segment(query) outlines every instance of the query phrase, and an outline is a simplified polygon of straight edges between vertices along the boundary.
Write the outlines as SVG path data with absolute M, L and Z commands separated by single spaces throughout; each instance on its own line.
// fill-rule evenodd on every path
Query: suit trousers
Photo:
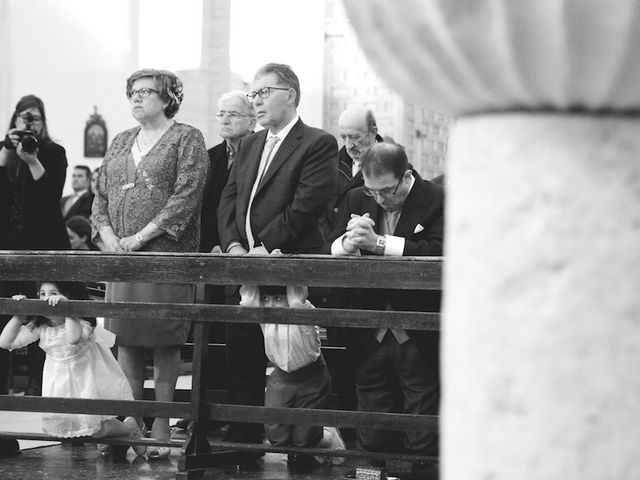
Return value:
M 230 395 L 231 404 L 263 406 L 265 392 L 267 359 L 265 353 L 263 335 L 259 324 L 238 324 L 228 323 L 226 332 L 227 342 L 227 361 Z M 264 429 L 262 424 L 255 424 L 235 422 L 229 424 L 228 432 L 225 438 L 226 441 L 245 443 L 262 443 Z
M 286 372 L 275 366 L 267 382 L 265 401 L 265 407 L 311 408 L 316 409 L 326 409 L 331 389 L 331 379 L 322 355 L 315 362 L 292 372 Z M 316 447 L 323 438 L 323 426 L 266 424 L 265 427 L 267 439 L 275 446 Z
M 430 371 L 416 344 L 410 339 L 400 345 L 392 333 L 388 330 L 381 344 L 371 335 L 370 343 L 362 355 L 357 356 L 355 369 L 355 382 L 359 411 L 429 415 L 437 415 L 439 406 L 439 379 L 428 372 Z M 369 451 L 392 452 L 407 452 L 426 455 L 438 455 L 438 434 L 434 432 L 395 432 L 380 430 L 360 429 L 357 434 L 361 448 Z

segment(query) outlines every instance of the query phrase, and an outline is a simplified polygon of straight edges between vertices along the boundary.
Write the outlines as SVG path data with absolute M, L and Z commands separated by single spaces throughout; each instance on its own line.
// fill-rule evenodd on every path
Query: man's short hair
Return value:
M 404 148 L 396 144 L 382 143 L 374 143 L 364 151 L 360 159 L 363 175 L 370 177 L 377 177 L 385 175 L 389 173 L 393 173 L 394 177 L 400 179 L 410 167 L 408 159 Z
M 255 110 L 253 104 L 251 103 L 246 95 L 246 93 L 239 90 L 232 90 L 222 94 L 218 100 L 218 108 L 220 108 L 223 101 L 228 100 L 237 100 L 243 105 L 245 112 L 240 112 L 252 117 L 250 118 L 255 118 L 256 116 Z
M 254 77 L 255 78 L 271 73 L 275 74 L 281 84 L 294 89 L 296 93 L 295 107 L 299 106 L 300 96 L 300 88 L 299 81 L 297 76 L 290 66 L 285 64 L 269 63 L 261 67 L 256 73 Z
M 88 166 L 84 165 L 77 165 L 73 168 L 77 170 L 82 170 L 84 171 L 87 178 L 91 180 L 92 174 L 91 170 Z

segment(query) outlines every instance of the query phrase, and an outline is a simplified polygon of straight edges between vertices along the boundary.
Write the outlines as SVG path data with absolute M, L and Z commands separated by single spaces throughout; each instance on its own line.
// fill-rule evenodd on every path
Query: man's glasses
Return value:
M 291 88 L 275 87 L 264 87 L 258 90 L 246 94 L 250 102 L 254 102 L 256 96 L 259 96 L 262 100 L 270 96 L 272 90 L 282 90 L 286 91 Z
M 363 189 L 365 195 L 369 197 L 373 197 L 390 198 L 396 195 L 399 187 L 402 182 L 402 178 L 401 178 L 395 188 L 389 187 L 382 189 L 378 190 L 367 188 L 366 185 Z
M 147 98 L 152 92 L 155 93 L 159 93 L 159 91 L 154 89 L 148 88 L 140 88 L 142 89 L 134 90 L 128 90 L 126 93 L 127 98 L 132 98 L 137 95 L 141 98 Z
M 219 120 L 223 120 L 225 117 L 231 119 L 229 120 L 234 120 L 243 117 L 247 116 L 235 111 L 218 111 L 215 115 L 216 119 Z

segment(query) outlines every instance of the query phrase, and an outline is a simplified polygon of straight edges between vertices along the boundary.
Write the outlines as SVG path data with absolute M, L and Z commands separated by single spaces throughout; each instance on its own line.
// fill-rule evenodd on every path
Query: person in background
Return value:
M 0 250 L 69 250 L 69 242 L 59 205 L 66 176 L 67 162 L 65 149 L 50 139 L 44 105 L 40 98 L 34 95 L 26 95 L 19 100 L 11 117 L 6 138 L 0 144 Z M 28 369 L 29 379 L 26 393 L 30 395 L 40 395 L 42 382 L 42 369 L 44 361 L 44 353 L 36 344 L 28 347 Z M 9 297 L 21 293 L 36 294 L 36 284 L 32 282 L 0 282 L 0 296 Z M 9 352 L 1 351 L 0 356 L 0 393 L 7 393 L 7 383 L 9 372 Z M 0 455 L 18 452 L 18 443 L 14 440 L 0 440 Z M 0 329 L 10 320 L 10 316 L 2 315 L 0 319 Z M 24 134 L 27 129 L 32 132 L 31 138 Z
M 343 212 L 327 246 L 333 255 L 439 256 L 443 254 L 444 206 L 444 192 L 442 187 L 421 179 L 411 170 L 405 151 L 401 146 L 378 142 L 365 151 L 361 158 L 364 186 L 349 192 Z M 440 396 L 439 367 L 439 332 L 380 328 L 355 328 L 348 331 L 347 346 L 355 363 L 355 383 L 359 410 L 364 411 L 426 415 L 437 415 Z M 440 304 L 439 292 L 403 290 L 368 290 L 354 293 L 354 308 L 381 310 L 424 311 L 438 311 Z M 358 433 L 360 446 L 368 451 L 383 452 L 401 451 L 425 455 L 438 456 L 438 434 L 431 432 L 392 432 L 362 429 Z M 419 479 L 425 466 L 420 464 L 414 464 L 414 472 Z
M 92 215 L 94 239 L 99 232 L 105 251 L 123 253 L 139 251 L 162 252 L 198 252 L 200 240 L 200 214 L 203 190 L 209 167 L 203 135 L 195 128 L 173 120 L 183 99 L 183 84 L 174 73 L 164 70 L 145 69 L 134 72 L 126 81 L 126 93 L 133 117 L 140 125 L 117 135 L 108 149 L 99 173 L 97 193 L 93 204 Z M 105 326 L 117 335 L 118 361 L 131 384 L 135 400 L 143 398 L 147 350 L 153 355 L 156 401 L 172 402 L 180 364 L 181 347 L 185 343 L 190 326 L 189 322 L 145 320 L 132 321 L 116 318 L 108 318 Z M 176 284 L 111 282 L 107 284 L 105 301 L 194 303 L 195 285 Z M 171 434 L 168 418 L 157 417 L 153 422 L 151 434 L 154 438 L 169 439 Z M 150 460 L 167 458 L 171 450 L 166 447 L 150 447 L 146 453 Z
M 324 215 L 321 220 L 321 227 L 326 237 L 335 227 L 335 222 L 344 204 L 347 192 L 355 188 L 362 186 L 363 182 L 360 170 L 360 159 L 363 151 L 374 143 L 384 141 L 378 133 L 375 117 L 372 110 L 360 105 L 355 105 L 347 108 L 340 116 L 338 122 L 339 133 L 343 146 L 339 152 L 338 171 L 335 190 L 332 197 L 328 203 Z
M 245 93 L 238 90 L 234 90 L 222 94 L 218 101 L 218 109 L 216 116 L 219 127 L 219 135 L 223 138 L 222 142 L 208 150 L 210 165 L 208 177 L 204 189 L 201 216 L 201 230 L 200 253 L 221 253 L 218 226 L 217 210 L 221 194 L 225 186 L 232 166 L 236 157 L 240 141 L 244 137 L 253 132 L 256 124 L 255 112 Z M 202 296 L 202 301 L 207 304 L 238 304 L 237 286 L 230 286 L 205 284 Z M 210 327 L 209 341 L 216 343 L 226 343 L 226 329 L 229 324 L 213 323 Z M 179 419 L 174 426 L 180 429 L 186 429 L 189 424 L 189 419 Z M 218 376 L 223 377 L 223 372 L 216 370 L 210 374 L 216 377 L 215 382 Z
M 76 250 L 97 250 L 96 246 L 91 241 L 92 226 L 89 220 L 85 217 L 81 215 L 76 215 L 66 221 L 66 227 L 69 238 L 71 249 Z
M 252 133 L 256 125 L 256 115 L 252 104 L 244 93 L 238 90 L 234 90 L 225 93 L 218 99 L 218 109 L 216 116 L 219 127 L 219 133 L 223 141 L 208 150 L 210 168 L 203 199 L 201 221 L 201 240 L 200 251 L 208 253 L 222 253 L 220 246 L 220 237 L 218 231 L 218 223 L 217 210 L 222 192 L 227 182 L 231 168 L 236 158 L 241 139 Z
M 91 190 L 92 174 L 91 170 L 86 165 L 78 165 L 74 167 L 72 175 L 72 188 L 74 193 L 70 195 L 62 197 L 60 204 L 65 222 L 74 216 L 81 215 L 88 219 L 91 214 L 91 209 L 94 195 Z
M 219 232 L 222 251 L 233 255 L 266 254 L 276 249 L 286 253 L 318 253 L 322 246 L 322 236 L 317 223 L 334 188 L 337 166 L 337 144 L 335 139 L 325 131 L 305 125 L 296 112 L 300 101 L 300 86 L 296 73 L 288 65 L 269 63 L 260 68 L 255 75 L 248 98 L 253 103 L 258 121 L 265 129 L 242 138 L 218 207 Z M 229 324 L 227 331 L 228 366 L 231 374 L 230 399 L 233 404 L 262 406 L 264 402 L 266 360 L 262 333 L 258 325 Z M 262 443 L 263 426 L 258 424 L 231 423 L 226 439 L 237 442 Z M 249 453 L 244 456 L 247 462 L 254 461 L 260 454 Z

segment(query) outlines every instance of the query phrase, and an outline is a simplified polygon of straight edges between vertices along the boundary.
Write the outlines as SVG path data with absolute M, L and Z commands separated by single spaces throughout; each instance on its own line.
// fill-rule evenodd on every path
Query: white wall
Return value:
M 14 106 L 18 99 L 25 94 L 36 94 L 44 100 L 51 137 L 66 148 L 70 165 L 84 163 L 93 167 L 101 164 L 101 159 L 84 160 L 83 137 L 85 126 L 95 104 L 106 121 L 110 142 L 114 134 L 133 125 L 125 95 L 125 79 L 137 66 L 137 27 L 132 29 L 132 22 L 137 23 L 137 1 L 121 0 L 22 0 L 12 2 L 11 17 L 11 75 L 9 89 L 12 102 L 8 111 L 0 112 L 0 131 L 5 131 Z M 70 190 L 69 181 L 66 190 Z

